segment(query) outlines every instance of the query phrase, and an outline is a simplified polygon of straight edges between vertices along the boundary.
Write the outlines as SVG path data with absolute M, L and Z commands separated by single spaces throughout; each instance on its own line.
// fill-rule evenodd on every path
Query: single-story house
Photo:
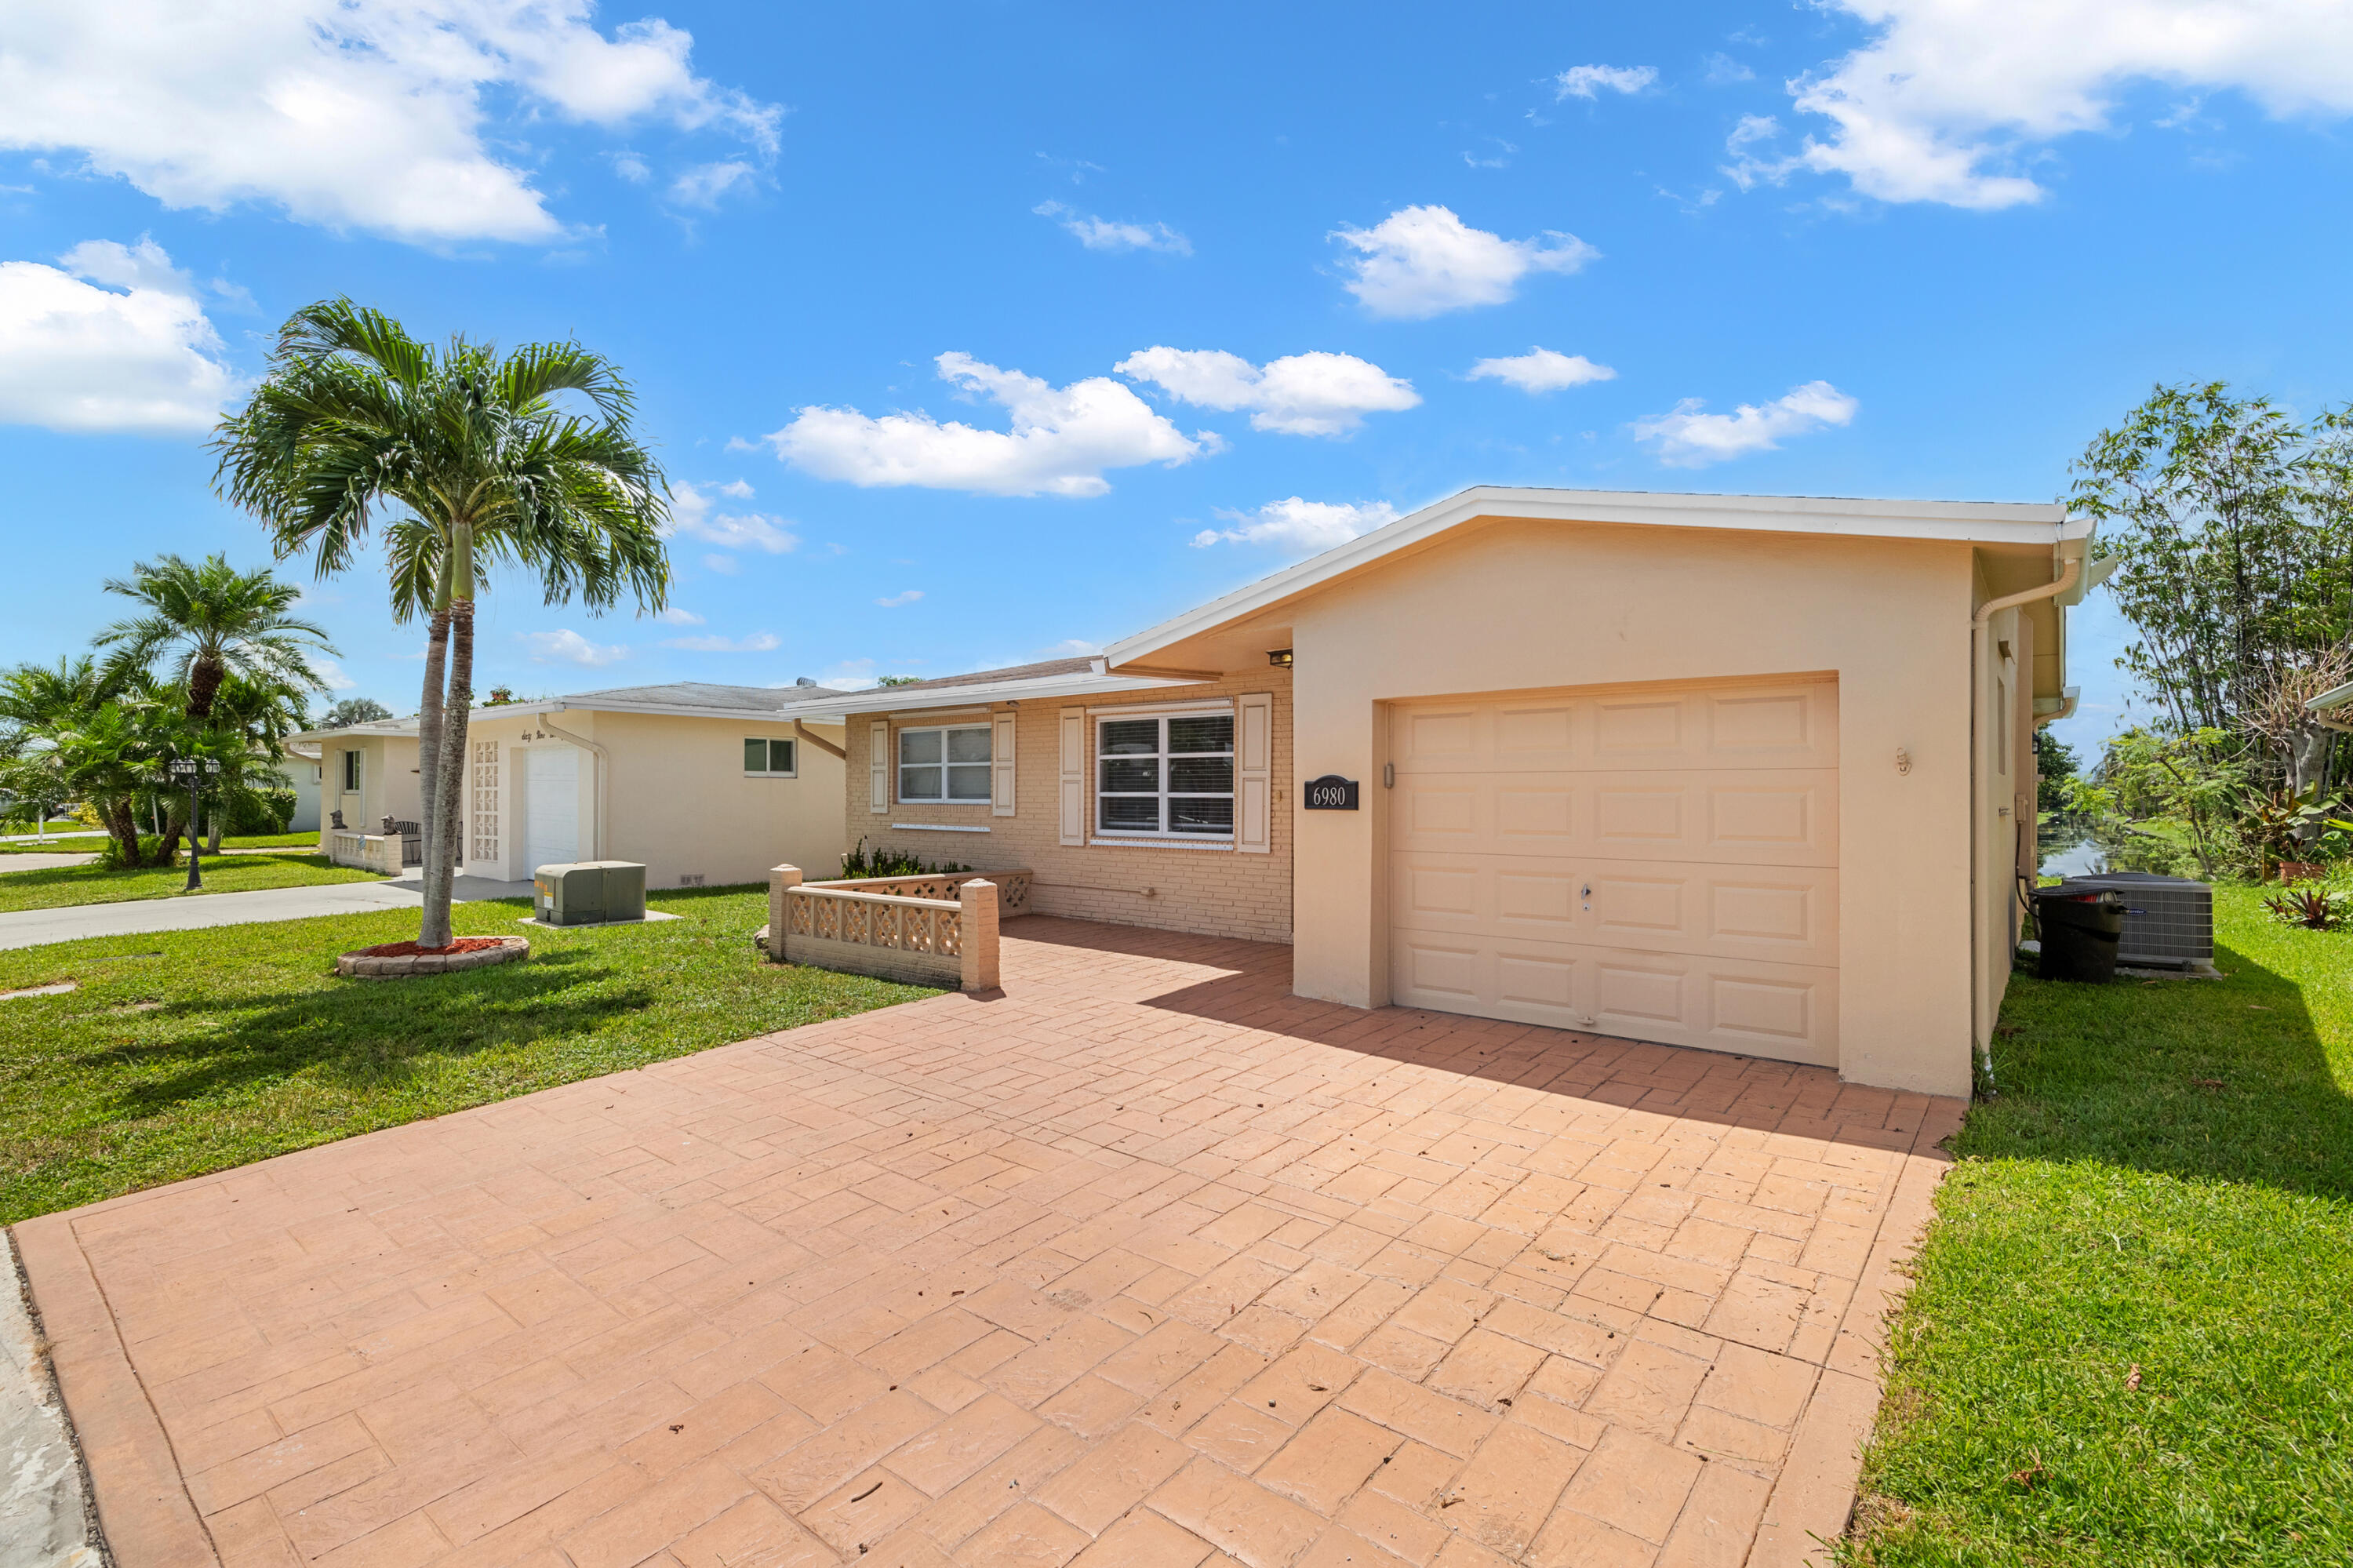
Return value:
M 786 689 L 676 682 L 474 708 L 469 725 L 470 762 L 460 851 L 465 874 L 499 881 L 527 881 L 539 865 L 598 859 L 642 862 L 652 888 L 757 883 L 780 861 L 833 871 L 845 851 L 841 726 L 778 715 L 787 698 L 835 695 L 809 683 Z M 346 827 L 374 833 L 386 815 L 403 822 L 420 819 L 417 718 L 412 717 L 309 732 L 298 738 L 320 750 L 327 810 L 340 811 Z
M 987 869 L 1029 868 L 1036 911 L 1293 944 L 1294 991 L 1361 1007 L 1397 1003 L 1834 1067 L 1857 1083 L 1964 1095 L 2006 986 L 2035 847 L 2033 727 L 2067 711 L 2065 612 L 2094 577 L 2090 524 L 2058 506 L 1473 488 L 1116 644 L 1102 656 L 787 703 L 777 717 L 845 729 L 845 833 Z

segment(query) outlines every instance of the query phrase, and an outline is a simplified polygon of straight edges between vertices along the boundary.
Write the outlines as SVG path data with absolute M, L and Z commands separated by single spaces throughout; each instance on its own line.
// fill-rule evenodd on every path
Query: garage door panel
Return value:
M 1836 967 L 1838 873 L 1826 868 L 1748 866 L 1406 853 L 1391 857 L 1392 923 L 1400 929 L 1458 938 L 1576 941 L 1688 954 L 1705 953 Z
M 1837 861 L 1837 774 L 1830 769 L 1519 773 L 1452 771 L 1398 779 L 1393 847 L 1407 851 L 1832 865 Z
M 1825 1065 L 1838 1062 L 1837 970 L 1826 967 L 1773 964 L 1577 944 L 1455 941 L 1399 932 L 1392 946 L 1393 991 L 1397 1004 Z
M 1837 701 L 1834 683 L 1743 683 L 1470 700 L 1398 708 L 1390 733 L 1399 740 L 1390 852 L 1392 992 L 1405 1004 L 1825 1065 L 1837 1061 L 1838 847 Z

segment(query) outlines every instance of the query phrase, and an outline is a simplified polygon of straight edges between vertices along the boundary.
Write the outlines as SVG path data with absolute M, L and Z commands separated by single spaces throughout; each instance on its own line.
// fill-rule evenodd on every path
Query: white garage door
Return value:
M 1401 705 L 1392 715 L 1396 775 L 1390 839 L 1391 985 L 1397 1003 L 1823 1065 L 1837 1063 L 1837 687 L 1827 683 L 1638 688 Z
M 541 865 L 579 861 L 578 805 L 578 752 L 568 746 L 532 748 L 524 753 L 525 797 L 525 874 L 533 874 Z

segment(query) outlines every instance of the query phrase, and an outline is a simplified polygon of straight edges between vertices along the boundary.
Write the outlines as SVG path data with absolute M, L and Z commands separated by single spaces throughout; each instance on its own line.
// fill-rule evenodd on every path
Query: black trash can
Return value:
M 2106 984 L 2114 978 L 2126 904 L 2123 895 L 2113 890 L 2083 888 L 2065 883 L 2035 890 L 2034 906 L 2040 939 L 2039 979 Z

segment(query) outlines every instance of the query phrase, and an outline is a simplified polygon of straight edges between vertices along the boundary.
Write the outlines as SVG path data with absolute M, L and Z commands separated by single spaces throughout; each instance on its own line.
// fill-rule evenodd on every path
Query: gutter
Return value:
M 2306 709 L 2321 727 L 2338 733 L 2353 733 L 2353 720 L 2348 720 L 2338 711 L 2353 701 L 2353 683 L 2330 689 L 2305 703 Z

